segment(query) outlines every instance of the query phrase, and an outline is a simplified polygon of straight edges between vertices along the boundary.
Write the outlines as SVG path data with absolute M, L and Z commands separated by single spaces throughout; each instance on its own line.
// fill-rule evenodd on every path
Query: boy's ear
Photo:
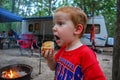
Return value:
M 83 26 L 80 24 L 79 23 L 76 27 L 76 28 L 74 32 L 74 34 L 81 34 L 82 30 L 83 30 Z

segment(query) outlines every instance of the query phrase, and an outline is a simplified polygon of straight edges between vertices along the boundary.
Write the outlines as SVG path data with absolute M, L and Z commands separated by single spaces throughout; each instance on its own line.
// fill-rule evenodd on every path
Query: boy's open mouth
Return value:
M 55 39 L 57 40 L 61 40 L 59 39 L 61 38 L 55 35 Z

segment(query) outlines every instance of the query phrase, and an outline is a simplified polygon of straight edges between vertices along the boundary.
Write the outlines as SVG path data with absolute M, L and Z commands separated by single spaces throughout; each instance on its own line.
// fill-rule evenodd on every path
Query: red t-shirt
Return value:
M 56 53 L 54 58 L 56 62 L 55 78 L 53 79 L 58 80 L 106 80 L 106 79 L 102 71 L 99 66 L 98 61 L 97 61 L 95 53 L 89 48 L 85 45 L 82 45 L 82 46 L 74 50 L 69 51 L 65 51 L 65 47 L 63 47 Z

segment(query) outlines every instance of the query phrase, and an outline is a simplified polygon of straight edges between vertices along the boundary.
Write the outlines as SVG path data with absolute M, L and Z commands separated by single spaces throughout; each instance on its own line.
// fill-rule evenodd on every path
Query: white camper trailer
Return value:
M 52 25 L 53 21 L 52 23 L 52 17 L 38 17 L 36 18 L 25 18 L 22 22 L 22 34 L 31 34 L 31 33 L 35 35 L 36 40 L 40 40 L 39 41 L 44 39 L 45 40 L 52 40 L 54 39 L 52 34 L 52 30 L 53 24 Z M 94 16 L 95 33 L 95 45 L 98 46 L 105 46 L 106 44 L 107 38 L 108 36 L 105 23 L 104 18 L 103 16 Z M 88 17 L 88 22 L 86 31 L 84 35 L 82 36 L 81 40 L 83 44 L 89 45 L 93 44 L 90 42 L 90 33 L 92 25 L 92 17 L 90 17 L 89 19 Z
M 45 40 L 52 40 L 53 38 L 52 29 L 53 25 L 52 22 L 53 24 L 52 17 L 35 17 L 33 18 L 27 18 L 23 19 L 22 24 L 22 34 L 34 34 L 35 39 L 38 41 L 40 41 L 44 39 Z
M 92 20 L 92 17 L 89 17 L 88 20 L 87 27 L 85 32 L 81 39 L 82 43 L 88 45 L 92 45 L 92 42 L 90 42 L 90 35 L 91 29 L 93 22 L 94 22 L 95 36 L 94 38 L 95 42 L 95 46 L 105 46 L 107 42 L 108 35 L 105 23 L 104 17 L 102 16 L 94 16 Z M 92 21 L 93 19 L 94 21 Z

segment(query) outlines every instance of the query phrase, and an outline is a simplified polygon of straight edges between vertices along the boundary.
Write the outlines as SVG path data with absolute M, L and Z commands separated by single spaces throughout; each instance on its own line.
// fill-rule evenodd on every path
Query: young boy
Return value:
M 71 7 L 69 7 L 65 6 L 67 7 L 62 7 L 57 9 L 53 17 L 53 21 L 54 25 L 53 29 L 53 33 L 55 37 L 55 42 L 56 40 L 57 45 L 61 47 L 56 53 L 57 54 L 53 54 L 53 50 L 50 50 L 42 51 L 41 54 L 46 60 L 51 70 L 55 70 L 55 75 L 54 80 L 106 80 L 104 75 L 99 65 L 94 52 L 89 48 L 85 45 L 81 43 L 80 39 L 84 32 L 86 28 L 87 20 L 87 18 L 84 12 L 79 8 Z

